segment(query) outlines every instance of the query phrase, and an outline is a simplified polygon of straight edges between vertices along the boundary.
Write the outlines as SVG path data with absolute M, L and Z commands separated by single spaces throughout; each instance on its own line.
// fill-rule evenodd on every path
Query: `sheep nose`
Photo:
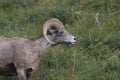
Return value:
M 76 39 L 73 35 L 73 38 L 71 42 L 73 44 L 77 43 L 76 42 Z
M 76 38 L 74 36 L 73 41 L 74 39 L 74 43 L 76 43 Z
M 76 40 L 76 38 L 74 37 L 75 42 Z

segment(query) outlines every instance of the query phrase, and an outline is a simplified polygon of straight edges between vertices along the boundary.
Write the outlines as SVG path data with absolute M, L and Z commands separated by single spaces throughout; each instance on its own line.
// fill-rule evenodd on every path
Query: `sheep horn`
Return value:
M 48 20 L 44 23 L 43 28 L 43 35 L 47 41 L 51 43 L 52 44 L 56 44 L 54 42 L 49 39 L 47 35 L 47 31 L 49 28 L 50 27 L 56 27 L 56 28 L 60 27 L 64 27 L 62 23 L 62 22 L 55 18 L 52 18 Z

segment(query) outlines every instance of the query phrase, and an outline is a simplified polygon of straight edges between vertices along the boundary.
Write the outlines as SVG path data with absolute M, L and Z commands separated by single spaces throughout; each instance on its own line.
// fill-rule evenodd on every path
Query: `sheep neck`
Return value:
M 35 41 L 36 44 L 34 45 L 38 45 L 36 46 L 40 47 L 40 49 L 46 49 L 52 47 L 53 45 L 46 40 L 43 36 L 39 36 L 41 37 L 38 37 Z
M 34 42 L 34 48 L 33 49 L 34 53 L 36 53 L 40 60 L 46 53 L 47 53 L 52 46 L 54 46 L 54 45 L 50 43 L 42 36 L 41 36 L 37 38 L 36 38 Z

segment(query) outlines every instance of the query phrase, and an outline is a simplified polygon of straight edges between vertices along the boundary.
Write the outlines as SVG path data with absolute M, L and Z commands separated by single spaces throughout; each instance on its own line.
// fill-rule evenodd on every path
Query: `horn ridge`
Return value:
M 51 18 L 45 22 L 43 26 L 43 35 L 46 40 L 52 44 L 54 44 L 56 43 L 52 41 L 48 38 L 47 34 L 47 30 L 50 29 L 48 28 L 52 26 L 57 28 L 58 27 L 64 27 L 61 21 L 56 18 Z

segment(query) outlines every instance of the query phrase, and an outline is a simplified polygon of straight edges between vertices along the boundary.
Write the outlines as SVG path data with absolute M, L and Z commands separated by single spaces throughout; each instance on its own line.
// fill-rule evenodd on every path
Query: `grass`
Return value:
M 77 37 L 76 52 L 75 76 L 75 80 L 119 80 L 120 78 L 120 61 L 119 63 L 120 57 L 120 35 L 119 37 L 120 31 L 120 1 L 118 0 L 99 0 L 101 1 L 95 0 L 60 0 L 62 1 L 54 0 L 50 1 L 50 0 L 17 0 L 0 0 L 0 35 L 2 36 L 11 37 L 16 36 L 35 37 L 42 33 L 42 25 L 47 18 L 55 17 L 60 19 L 64 24 L 66 29 Z M 74 56 L 73 54 L 74 52 L 74 46 L 70 45 L 60 45 L 51 49 L 48 55 L 45 56 L 42 60 L 38 69 L 35 73 L 33 80 L 73 80 L 72 77 L 73 60 Z M 15 77 L 6 77 L 0 76 L 0 80 L 14 80 L 17 78 Z M 99 13 L 99 17 L 100 27 L 97 23 L 95 17 L 96 13 Z

